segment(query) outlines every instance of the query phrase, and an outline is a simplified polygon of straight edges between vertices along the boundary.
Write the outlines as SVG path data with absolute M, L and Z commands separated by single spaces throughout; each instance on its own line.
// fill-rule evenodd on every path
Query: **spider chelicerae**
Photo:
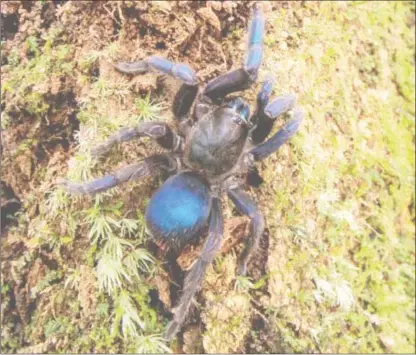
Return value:
M 262 49 L 265 30 L 265 20 L 261 8 L 255 4 L 249 29 L 246 58 L 242 67 L 222 75 L 212 80 L 199 92 L 200 83 L 191 67 L 181 63 L 174 63 L 157 55 L 134 63 L 121 62 L 114 65 L 119 72 L 135 75 L 154 70 L 177 78 L 182 84 L 174 99 L 173 110 L 177 128 L 177 133 L 164 122 L 144 122 L 135 127 L 123 129 L 113 135 L 105 142 L 92 149 L 92 154 L 99 156 L 109 151 L 115 144 L 141 137 L 148 137 L 155 140 L 167 152 L 148 157 L 136 164 L 130 165 L 96 180 L 84 183 L 77 183 L 64 180 L 60 181 L 66 190 L 75 194 L 93 194 L 104 191 L 124 182 L 151 176 L 163 171 L 171 175 L 153 195 L 146 208 L 145 219 L 147 232 L 155 240 L 161 243 L 180 248 L 198 238 L 208 224 L 208 235 L 199 257 L 186 275 L 182 293 L 172 320 L 166 330 L 165 339 L 172 339 L 180 329 L 191 306 L 193 297 L 200 287 L 207 267 L 213 261 L 220 246 L 223 233 L 223 220 L 220 196 L 227 195 L 239 211 L 250 218 L 250 231 L 245 248 L 239 258 L 238 272 L 245 276 L 249 259 L 255 249 L 264 230 L 264 219 L 259 209 L 242 187 L 244 176 L 253 171 L 255 162 L 261 161 L 277 151 L 280 146 L 296 133 L 303 118 L 303 111 L 295 107 L 295 96 L 285 95 L 269 101 L 273 86 L 272 76 L 266 76 L 257 98 L 257 108 L 251 116 L 248 104 L 240 97 L 228 97 L 230 93 L 245 90 L 256 82 L 262 59 Z M 292 118 L 275 134 L 268 138 L 276 118 L 287 112 L 292 113 Z

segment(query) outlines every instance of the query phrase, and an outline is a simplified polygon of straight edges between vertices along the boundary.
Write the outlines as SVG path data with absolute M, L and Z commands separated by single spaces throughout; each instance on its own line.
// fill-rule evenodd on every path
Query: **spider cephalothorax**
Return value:
M 66 181 L 61 182 L 69 192 L 81 194 L 92 194 L 106 190 L 124 182 L 154 175 L 162 170 L 171 175 L 153 195 L 146 209 L 146 227 L 150 236 L 165 244 L 180 247 L 196 239 L 208 224 L 208 235 L 200 256 L 186 276 L 183 291 L 173 318 L 167 329 L 166 338 L 171 339 L 181 327 L 192 303 L 192 299 L 201 284 L 206 267 L 213 261 L 220 246 L 223 229 L 223 221 L 220 198 L 226 194 L 233 202 L 238 210 L 251 219 L 250 233 L 246 247 L 239 259 L 239 272 L 245 275 L 249 258 L 257 246 L 264 229 L 264 219 L 258 208 L 241 187 L 241 177 L 254 167 L 254 163 L 271 155 L 297 131 L 304 115 L 300 109 L 293 110 L 291 119 L 275 134 L 266 140 L 277 117 L 294 109 L 295 99 L 293 95 L 286 95 L 269 102 L 274 80 L 267 76 L 257 97 L 257 108 L 251 116 L 249 107 L 241 97 L 226 97 L 230 93 L 245 90 L 256 81 L 262 58 L 262 49 L 264 33 L 264 19 L 261 9 L 255 5 L 249 30 L 246 60 L 242 67 L 213 79 L 199 92 L 199 82 L 193 70 L 185 64 L 177 64 L 160 57 L 152 57 L 133 63 L 116 63 L 116 69 L 126 74 L 142 74 L 152 69 L 174 77 L 184 82 L 174 98 L 173 111 L 177 123 L 178 134 L 162 122 L 146 122 L 135 127 L 123 129 L 109 138 L 106 142 L 92 149 L 94 156 L 106 153 L 115 144 L 138 137 L 151 137 L 166 149 L 166 153 L 152 156 L 96 180 L 82 184 Z

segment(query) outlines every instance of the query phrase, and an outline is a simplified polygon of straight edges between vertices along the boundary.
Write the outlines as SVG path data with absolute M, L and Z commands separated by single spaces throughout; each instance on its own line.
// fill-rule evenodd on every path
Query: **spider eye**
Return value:
M 249 106 L 245 103 L 243 99 L 239 97 L 238 97 L 231 100 L 227 103 L 227 106 L 235 111 L 236 115 L 233 115 L 233 120 L 238 124 L 245 124 L 249 125 L 249 121 L 250 111 Z

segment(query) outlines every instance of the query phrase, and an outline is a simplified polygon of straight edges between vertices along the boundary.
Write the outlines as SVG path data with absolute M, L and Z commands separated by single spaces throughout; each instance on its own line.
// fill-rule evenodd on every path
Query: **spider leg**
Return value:
M 198 80 L 195 73 L 192 68 L 185 64 L 181 63 L 175 63 L 162 57 L 156 56 L 152 56 L 147 59 L 132 63 L 122 62 L 115 63 L 115 68 L 122 73 L 136 75 L 145 73 L 152 69 L 156 70 L 165 74 L 169 75 L 182 81 L 183 83 L 175 97 L 173 105 L 173 113 L 178 120 L 182 120 L 187 114 L 193 103 L 198 91 Z
M 269 134 L 272 129 L 274 123 L 277 118 L 294 107 L 296 100 L 295 96 L 291 94 L 284 95 L 277 98 L 270 103 L 269 100 L 274 84 L 274 80 L 270 75 L 267 76 L 257 97 L 257 107 L 255 113 L 250 120 L 255 126 L 254 130 L 251 133 L 251 139 L 254 144 L 259 144 L 263 142 Z
M 274 84 L 274 80 L 270 75 L 267 76 L 257 97 L 257 108 L 255 113 L 251 118 L 252 123 L 256 125 L 255 129 L 251 133 L 251 138 L 254 144 L 258 144 L 264 141 L 270 132 L 276 119 L 277 118 L 294 107 L 296 100 L 295 96 L 291 94 L 284 95 L 277 98 L 270 103 L 269 100 Z
M 238 266 L 238 270 L 241 275 L 245 275 L 247 271 L 247 264 L 253 252 L 258 247 L 259 241 L 263 233 L 265 224 L 264 222 L 264 218 L 259 209 L 251 198 L 240 188 L 228 189 L 228 195 L 240 212 L 248 216 L 251 220 L 249 237 L 245 248 L 240 256 Z
M 214 259 L 220 247 L 221 241 L 223 234 L 223 220 L 221 202 L 218 198 L 213 198 L 209 224 L 208 236 L 200 256 L 199 258 L 188 273 L 185 279 L 182 295 L 176 308 L 173 320 L 168 325 L 166 330 L 165 337 L 167 340 L 171 340 L 179 330 L 185 319 L 192 304 L 192 301 L 195 294 L 200 288 L 206 269 Z
M 154 155 L 143 160 L 138 163 L 126 166 L 110 174 L 105 175 L 101 178 L 85 183 L 77 183 L 62 179 L 60 179 L 57 183 L 65 188 L 69 192 L 73 194 L 86 194 L 93 195 L 97 193 L 105 191 L 122 183 L 154 175 L 161 170 L 176 170 L 176 163 L 167 155 Z
M 273 153 L 275 152 L 297 132 L 303 119 L 304 114 L 302 109 L 297 108 L 294 113 L 294 118 L 288 122 L 275 134 L 266 141 L 249 151 L 248 155 L 255 161 L 263 160 Z M 272 107 L 279 107 L 277 105 Z M 266 107 L 266 111 L 269 105 Z
M 135 127 L 127 128 L 123 128 L 109 137 L 107 141 L 92 148 L 91 152 L 93 156 L 99 156 L 108 152 L 115 144 L 131 140 L 138 137 L 149 137 L 154 139 L 164 148 L 176 151 L 180 144 L 180 137 L 171 130 L 168 125 L 162 122 L 144 122 Z
M 265 20 L 261 8 L 257 6 L 253 8 L 253 13 L 249 29 L 248 42 L 246 53 L 246 58 L 242 68 L 231 71 L 212 80 L 206 85 L 203 94 L 214 100 L 217 100 L 224 97 L 230 93 L 247 89 L 252 84 L 256 81 L 258 75 L 258 71 L 262 61 L 263 51 L 263 42 L 265 30 Z

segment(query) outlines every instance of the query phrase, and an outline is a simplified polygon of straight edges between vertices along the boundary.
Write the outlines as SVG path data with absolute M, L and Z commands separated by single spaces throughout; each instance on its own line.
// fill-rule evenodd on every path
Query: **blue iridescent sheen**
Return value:
M 267 105 L 264 110 L 267 115 L 271 118 L 276 118 L 278 117 L 285 112 L 286 112 L 291 109 L 295 106 L 296 99 L 294 95 L 290 94 L 288 94 L 278 98 L 272 102 Z
M 198 84 L 198 81 L 196 76 L 193 70 L 188 66 L 184 64 L 180 63 L 177 63 L 172 69 L 172 71 L 174 76 L 179 78 L 184 81 L 187 85 L 194 85 Z
M 246 61 L 245 65 L 245 69 L 250 73 L 254 71 L 257 72 L 261 64 L 263 55 L 262 47 L 260 45 L 256 45 L 256 46 L 250 48 Z
M 267 75 L 267 76 L 264 81 L 260 92 L 259 93 L 257 97 L 257 101 L 258 109 L 260 110 L 264 110 L 264 108 L 268 103 L 269 98 L 272 92 L 275 82 L 274 78 L 270 75 Z
M 157 56 L 153 56 L 148 59 L 149 66 L 150 65 L 166 74 L 170 72 L 174 65 L 172 62 L 162 57 Z
M 151 198 L 146 210 L 146 226 L 154 238 L 159 239 L 163 239 L 170 243 L 179 245 L 194 236 L 196 231 L 203 227 L 206 223 L 211 209 L 211 196 L 209 187 L 200 176 L 192 172 L 183 172 L 168 179 Z
M 162 57 L 156 56 L 152 56 L 147 60 L 147 64 L 151 67 L 162 72 L 163 73 L 168 74 L 180 79 L 187 85 L 194 86 L 198 84 L 198 80 L 194 72 L 188 65 L 181 63 L 176 64 Z
M 253 18 L 251 22 L 248 40 L 249 40 L 249 46 L 250 46 L 256 43 L 262 43 L 263 41 L 265 30 L 265 20 L 263 15 L 259 9 L 255 9 L 257 10 L 254 10 Z
M 246 104 L 242 106 L 239 113 L 240 113 L 241 117 L 246 121 L 247 121 L 250 115 L 250 109 L 248 105 Z
M 86 186 L 86 190 L 91 191 L 98 192 L 106 190 L 109 188 L 117 185 L 117 181 L 115 177 L 111 175 L 107 175 L 99 179 L 95 180 L 91 182 Z
M 234 98 L 227 103 L 227 107 L 234 108 L 232 109 L 238 110 L 244 103 L 243 99 L 241 97 L 238 97 Z
M 264 159 L 270 155 L 278 150 L 282 144 L 286 143 L 297 131 L 303 119 L 304 114 L 302 109 L 296 109 L 294 113 L 294 118 L 288 122 L 276 133 L 264 143 L 255 147 L 255 148 L 250 151 L 252 155 L 256 161 Z
M 241 97 L 236 97 L 238 98 L 234 98 L 227 103 L 227 107 L 229 107 L 237 111 L 241 117 L 242 118 L 247 121 L 249 117 L 250 113 L 250 109 L 248 105 Z
M 147 57 L 135 63 L 119 62 L 113 66 L 122 73 L 132 75 L 143 74 L 151 71 L 171 76 L 182 83 L 175 95 L 172 110 L 177 124 L 175 130 L 163 122 L 139 122 L 136 127 L 125 128 L 112 135 L 103 143 L 91 149 L 92 156 L 98 157 L 109 152 L 114 145 L 136 138 L 150 138 L 166 151 L 142 159 L 136 163 L 122 167 L 110 174 L 90 182 L 78 183 L 61 179 L 57 182 L 71 193 L 92 195 L 122 184 L 149 177 L 167 179 L 153 195 L 146 208 L 145 217 L 146 233 L 162 250 L 171 265 L 165 267 L 166 271 L 178 277 L 179 265 L 185 270 L 183 263 L 174 260 L 185 247 L 196 242 L 205 235 L 204 242 L 199 244 L 198 258 L 186 258 L 186 264 L 193 259 L 184 279 L 182 292 L 175 306 L 173 319 L 167 326 L 164 339 L 169 342 L 181 328 L 193 306 L 194 295 L 200 290 L 207 269 L 223 246 L 224 222 L 221 199 L 226 194 L 238 212 L 251 219 L 246 244 L 236 263 L 239 275 L 246 276 L 248 263 L 258 247 L 265 230 L 265 222 L 261 212 L 249 195 L 244 192 L 243 185 L 259 186 L 263 180 L 259 175 L 255 163 L 266 158 L 275 152 L 297 132 L 304 115 L 303 110 L 294 108 L 295 102 L 294 96 L 287 95 L 271 100 L 274 81 L 272 75 L 267 75 L 257 96 L 257 105 L 254 114 L 250 116 L 250 107 L 241 96 L 227 96 L 232 93 L 247 90 L 257 81 L 263 54 L 262 50 L 265 33 L 265 22 L 260 3 L 255 1 L 248 37 L 245 60 L 242 66 L 213 79 L 201 91 L 198 77 L 190 66 L 157 56 Z M 292 109 L 292 119 L 276 133 L 270 137 L 276 118 Z
M 263 54 L 262 53 L 262 45 L 264 37 L 265 31 L 265 22 L 264 17 L 260 9 L 256 8 L 253 13 L 253 17 L 250 26 L 248 38 L 248 44 L 247 57 L 246 57 L 244 69 L 249 73 L 252 80 L 256 80 L 259 68 L 261 64 Z

